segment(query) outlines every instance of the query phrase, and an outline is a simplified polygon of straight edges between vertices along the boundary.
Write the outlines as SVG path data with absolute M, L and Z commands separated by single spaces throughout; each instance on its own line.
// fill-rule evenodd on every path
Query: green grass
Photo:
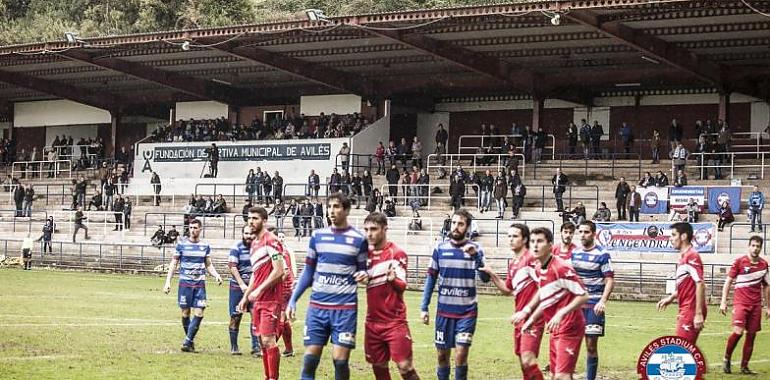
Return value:
M 262 377 L 262 362 L 246 356 L 230 357 L 227 327 L 227 287 L 208 286 L 209 306 L 195 345 L 201 353 L 187 354 L 179 352 L 182 334 L 175 294 L 162 294 L 163 279 L 159 277 L 114 275 L 75 272 L 23 271 L 3 268 L 0 272 L 0 379 L 135 379 L 188 378 L 253 379 Z M 609 306 L 608 333 L 600 342 L 600 376 L 609 379 L 635 379 L 636 360 L 643 346 L 655 337 L 673 333 L 676 307 L 658 314 L 651 303 L 612 302 Z M 470 379 L 513 379 L 521 377 L 512 350 L 510 317 L 512 299 L 483 295 L 480 299 L 480 318 L 470 358 Z M 407 295 L 411 328 L 414 339 L 415 365 L 423 378 L 434 378 L 435 357 L 432 341 L 433 328 L 417 324 L 420 293 L 410 291 Z M 722 376 L 718 373 L 725 340 L 730 329 L 728 320 L 711 307 L 706 328 L 699 342 L 710 364 L 710 379 L 736 378 L 741 376 Z M 299 318 L 294 327 L 294 340 L 299 356 L 282 360 L 281 375 L 286 379 L 298 378 L 301 361 L 301 336 L 303 315 L 308 295 L 301 302 Z M 770 377 L 770 336 L 763 331 L 757 338 L 752 367 L 764 378 Z M 370 370 L 363 357 L 363 321 L 359 320 L 358 348 L 351 357 L 352 377 L 356 379 L 372 379 Z M 331 360 L 326 349 L 318 374 L 319 379 L 334 378 Z M 248 347 L 247 329 L 241 329 L 241 347 Z M 735 363 L 740 360 L 741 342 L 736 351 Z M 580 358 L 578 372 L 582 373 L 584 359 Z M 364 317 L 363 304 L 358 317 Z M 541 352 L 548 350 L 545 342 Z

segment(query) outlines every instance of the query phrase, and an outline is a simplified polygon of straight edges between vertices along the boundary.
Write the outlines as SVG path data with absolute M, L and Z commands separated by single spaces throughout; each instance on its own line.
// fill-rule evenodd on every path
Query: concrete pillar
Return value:
M 120 122 L 120 113 L 117 111 L 110 111 L 111 118 L 111 122 L 110 139 L 107 143 L 105 149 L 106 147 L 106 157 L 114 157 L 115 153 L 118 149 L 116 147 L 116 140 L 117 130 L 119 126 Z
M 719 100 L 718 119 L 722 120 L 729 124 L 729 111 L 730 97 L 730 93 L 725 92 L 719 94 Z
M 545 99 L 541 97 L 534 97 L 533 100 L 532 123 L 532 127 L 534 131 L 538 131 L 540 127 L 546 128 L 543 124 L 544 110 L 544 103 Z

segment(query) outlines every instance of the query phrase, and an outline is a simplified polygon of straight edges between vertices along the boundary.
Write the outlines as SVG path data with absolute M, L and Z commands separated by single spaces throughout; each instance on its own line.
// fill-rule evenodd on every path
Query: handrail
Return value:
M 17 225 L 21 226 L 20 232 L 25 232 L 32 233 L 32 222 L 41 223 L 48 219 L 48 212 L 44 210 L 36 211 L 38 210 L 33 210 L 30 217 L 19 217 L 15 216 L 17 211 L 12 209 L 2 209 L 0 212 L 0 225 L 12 225 L 12 232 L 17 232 Z M 42 219 L 39 217 L 42 213 Z M 7 213 L 10 215 L 5 215 Z
M 764 179 L 765 167 L 770 164 L 766 159 L 767 152 L 726 152 L 712 153 L 704 152 L 702 153 L 691 153 L 690 158 L 702 157 L 700 159 L 696 159 L 696 165 L 690 165 L 692 168 L 699 169 L 698 172 L 704 171 L 706 174 L 709 169 L 730 169 L 730 176 L 732 179 L 735 175 L 735 169 L 748 168 L 760 168 L 760 178 Z M 755 156 L 760 160 L 759 164 L 736 164 L 736 160 L 746 155 Z M 714 156 L 722 162 L 727 161 L 723 164 L 713 165 L 708 164 L 709 158 Z M 755 160 L 757 159 L 748 158 L 748 160 Z
M 607 174 L 608 169 L 611 176 L 615 177 L 616 169 L 633 169 L 637 170 L 637 178 L 641 178 L 642 168 L 641 156 L 636 153 L 613 153 L 605 155 L 609 163 L 609 167 L 596 164 L 600 160 L 581 157 L 576 157 L 576 155 L 566 154 L 557 154 L 555 160 L 550 162 L 534 163 L 532 172 L 535 179 L 537 178 L 538 169 L 553 169 L 558 168 L 563 169 L 583 169 L 584 173 L 586 177 L 594 173 Z M 553 172 L 547 172 L 547 176 L 553 175 Z M 635 162 L 626 162 L 627 159 L 631 159 Z
M 420 208 L 424 207 L 427 209 L 431 209 L 434 199 L 450 199 L 452 198 L 448 191 L 450 185 L 449 183 L 427 184 L 403 184 L 399 183 L 394 185 L 386 184 L 381 185 L 380 189 L 380 193 L 383 198 L 388 197 L 394 200 L 398 206 L 400 200 L 402 200 L 402 206 L 408 206 L 408 200 L 417 198 L 420 201 L 427 201 L 427 205 Z M 388 189 L 392 186 L 397 187 L 397 192 L 411 191 L 411 188 L 415 187 L 420 188 L 427 188 L 427 195 L 399 195 L 391 196 Z M 465 183 L 466 194 L 469 194 L 468 187 L 478 192 L 479 186 L 475 184 Z M 447 190 L 440 195 L 434 194 L 431 190 L 436 187 L 441 188 L 446 188 Z M 477 196 L 466 195 L 462 197 L 462 201 L 477 199 Z
M 471 150 L 475 151 L 480 146 L 486 146 L 484 143 L 485 138 L 490 139 L 494 138 L 497 139 L 502 143 L 507 136 L 510 139 L 522 139 L 524 135 L 518 134 L 510 134 L 506 135 L 461 135 L 458 140 L 458 146 L 457 153 L 463 153 L 463 150 Z M 551 145 L 546 145 L 545 148 L 546 151 L 550 150 L 551 152 L 552 160 L 555 156 L 556 152 L 556 142 L 555 135 L 551 134 L 547 134 L 547 138 L 551 140 Z M 463 146 L 463 139 L 479 139 L 481 140 L 479 144 L 472 144 L 469 146 Z M 521 146 L 516 146 L 515 149 L 523 154 L 526 149 L 526 140 L 523 140 Z M 492 147 L 500 149 L 503 145 Z
M 759 224 L 762 230 L 758 233 L 754 232 L 748 232 L 751 227 L 751 223 L 735 223 L 729 225 L 730 231 L 729 235 L 730 243 L 729 249 L 731 253 L 742 252 L 746 251 L 751 235 L 757 235 L 761 237 L 763 242 L 768 240 L 768 236 L 767 232 L 770 227 L 770 224 L 766 223 Z M 749 237 L 741 238 L 737 238 L 737 233 L 733 230 L 738 228 L 745 229 Z M 762 244 L 762 251 L 763 255 L 767 255 L 770 251 L 768 248 L 768 244 Z M 734 246 L 734 243 L 737 243 L 742 241 L 743 245 L 739 246 Z
M 498 172 L 506 166 L 502 163 L 510 156 L 507 154 L 467 154 L 462 153 L 444 154 L 428 154 L 426 165 L 426 170 L 435 169 L 445 169 L 449 175 L 457 166 L 461 166 L 461 160 L 469 160 L 468 168 L 475 172 L 488 169 L 495 168 Z M 520 176 L 523 178 L 526 168 L 526 159 L 524 155 L 518 153 L 513 155 L 519 159 L 518 171 Z M 491 159 L 490 165 L 478 165 L 481 158 L 487 159 Z M 442 161 L 448 162 L 448 164 L 441 164 Z M 510 173 L 504 173 L 507 175 Z
M 180 226 L 181 228 L 177 230 L 181 237 L 186 229 L 185 217 L 197 219 L 201 221 L 202 227 L 201 237 L 206 238 L 208 230 L 211 237 L 210 230 L 222 227 L 222 238 L 236 238 L 237 234 L 237 226 L 242 226 L 243 222 L 239 224 L 236 222 L 244 216 L 239 213 L 225 213 L 221 214 L 203 213 L 163 212 L 149 212 L 144 214 L 144 222 L 143 235 L 148 235 L 148 228 L 153 227 L 152 233 L 154 233 L 154 227 L 158 225 L 163 226 L 164 231 L 167 231 L 167 226 Z M 163 221 L 159 222 L 147 220 L 153 216 L 161 216 Z M 223 220 L 222 224 L 215 224 L 207 223 L 207 220 Z M 169 221 L 169 217 L 179 216 L 178 221 Z M 230 220 L 230 228 L 228 228 L 228 220 Z M 228 231 L 232 232 L 228 237 Z
M 348 165 L 348 169 L 352 175 L 353 171 L 352 168 L 362 168 L 369 171 L 371 174 L 372 168 L 372 164 L 374 160 L 374 155 L 370 154 L 346 154 L 349 158 Z M 336 168 L 343 172 L 345 171 L 341 159 L 342 154 L 337 154 L 335 157 L 335 168 Z M 362 158 L 365 158 L 365 163 L 361 164 Z
M 12 164 L 12 168 L 11 172 L 13 177 L 17 177 L 17 173 L 24 174 L 30 173 L 31 174 L 39 173 L 37 177 L 42 177 L 42 173 L 47 173 L 55 178 L 58 178 L 60 173 L 64 172 L 68 173 L 68 178 L 71 178 L 72 174 L 72 163 L 68 160 L 56 160 L 54 161 L 42 160 L 36 161 L 14 161 Z
M 109 211 L 82 211 L 84 216 L 86 218 L 83 224 L 89 227 L 93 224 L 100 225 L 104 236 L 113 230 L 109 228 L 119 229 L 122 235 L 125 232 L 123 216 L 120 222 L 114 221 L 115 215 L 120 213 Z M 68 210 L 57 210 L 52 212 L 55 222 L 61 229 L 63 224 L 69 234 L 73 233 L 74 226 L 74 218 L 76 211 Z M 89 229 L 89 234 L 94 234 L 94 230 Z M 92 218 L 95 216 L 100 218 Z

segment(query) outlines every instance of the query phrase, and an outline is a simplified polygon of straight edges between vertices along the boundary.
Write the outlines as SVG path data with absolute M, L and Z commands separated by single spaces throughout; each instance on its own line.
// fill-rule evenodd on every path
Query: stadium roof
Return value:
M 561 99 L 589 105 L 593 96 L 618 90 L 703 89 L 741 93 L 763 99 L 770 98 L 770 19 L 756 10 L 770 10 L 770 1 L 714 0 L 586 0 L 578 1 L 534 1 L 500 5 L 333 17 L 328 22 L 288 21 L 273 23 L 92 38 L 73 44 L 61 41 L 0 47 L 0 103 L 63 98 L 123 113 L 146 113 L 155 106 L 165 107 L 179 100 L 214 100 L 237 106 L 296 103 L 300 95 L 355 93 L 369 99 L 388 98 L 410 104 L 426 104 L 445 97 L 506 95 Z M 551 23 L 557 14 L 560 24 Z

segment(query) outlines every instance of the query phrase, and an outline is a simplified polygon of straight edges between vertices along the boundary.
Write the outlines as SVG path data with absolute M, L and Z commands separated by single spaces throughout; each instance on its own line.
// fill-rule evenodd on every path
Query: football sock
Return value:
M 468 365 L 466 364 L 464 365 L 456 365 L 455 370 L 455 380 L 466 380 L 468 376 Z
M 261 350 L 262 354 L 263 367 L 264 375 L 264 379 L 269 379 L 269 369 L 270 367 L 268 353 L 267 349 L 263 347 Z
M 751 357 L 753 352 L 754 341 L 755 339 L 756 333 L 751 333 L 747 332 L 746 337 L 743 348 L 741 364 L 741 368 L 747 368 Z
M 189 316 L 187 317 L 182 317 L 182 324 L 185 334 L 186 335 L 187 335 L 190 322 L 190 318 Z
M 599 359 L 598 356 L 596 357 L 587 356 L 586 376 L 586 380 L 595 380 L 596 378 L 598 366 Z
M 437 367 L 437 379 L 440 380 L 449 380 L 450 371 L 450 367 Z
M 415 369 L 413 369 L 405 373 L 404 373 L 401 375 L 403 380 L 420 380 L 420 378 Z
M 725 355 L 724 359 L 731 360 L 733 352 L 737 345 L 742 335 L 738 334 L 732 333 L 728 338 L 726 346 Z
M 285 347 L 285 351 L 293 352 L 292 333 L 292 327 L 291 322 L 287 320 L 284 324 L 282 332 L 282 336 Z
M 543 380 L 544 378 L 542 373 L 537 363 L 528 367 L 523 368 L 524 380 Z
M 303 358 L 303 366 L 301 374 L 301 380 L 306 380 L 315 379 L 315 373 L 320 361 L 320 357 L 313 355 L 305 354 Z
M 231 346 L 231 351 L 238 351 L 238 340 L 239 330 L 237 329 L 229 329 L 230 342 Z
M 185 340 L 188 344 L 194 342 L 194 339 L 199 329 L 203 317 L 193 316 L 191 319 L 188 329 L 188 331 L 187 336 Z
M 335 369 L 335 380 L 348 380 L 350 377 L 350 372 L 348 360 L 333 360 Z
M 373 365 L 372 367 L 374 374 L 376 380 L 391 380 L 390 372 L 388 367 L 376 366 Z
M 252 325 L 249 330 L 250 330 L 251 334 L 251 342 L 252 350 L 256 352 L 261 351 L 260 342 L 259 336 L 254 333 L 254 329 Z
M 265 355 L 268 359 L 267 363 L 268 365 L 267 371 L 268 375 L 268 379 L 272 380 L 276 380 L 279 376 L 280 360 L 280 348 L 276 345 L 265 350 Z

